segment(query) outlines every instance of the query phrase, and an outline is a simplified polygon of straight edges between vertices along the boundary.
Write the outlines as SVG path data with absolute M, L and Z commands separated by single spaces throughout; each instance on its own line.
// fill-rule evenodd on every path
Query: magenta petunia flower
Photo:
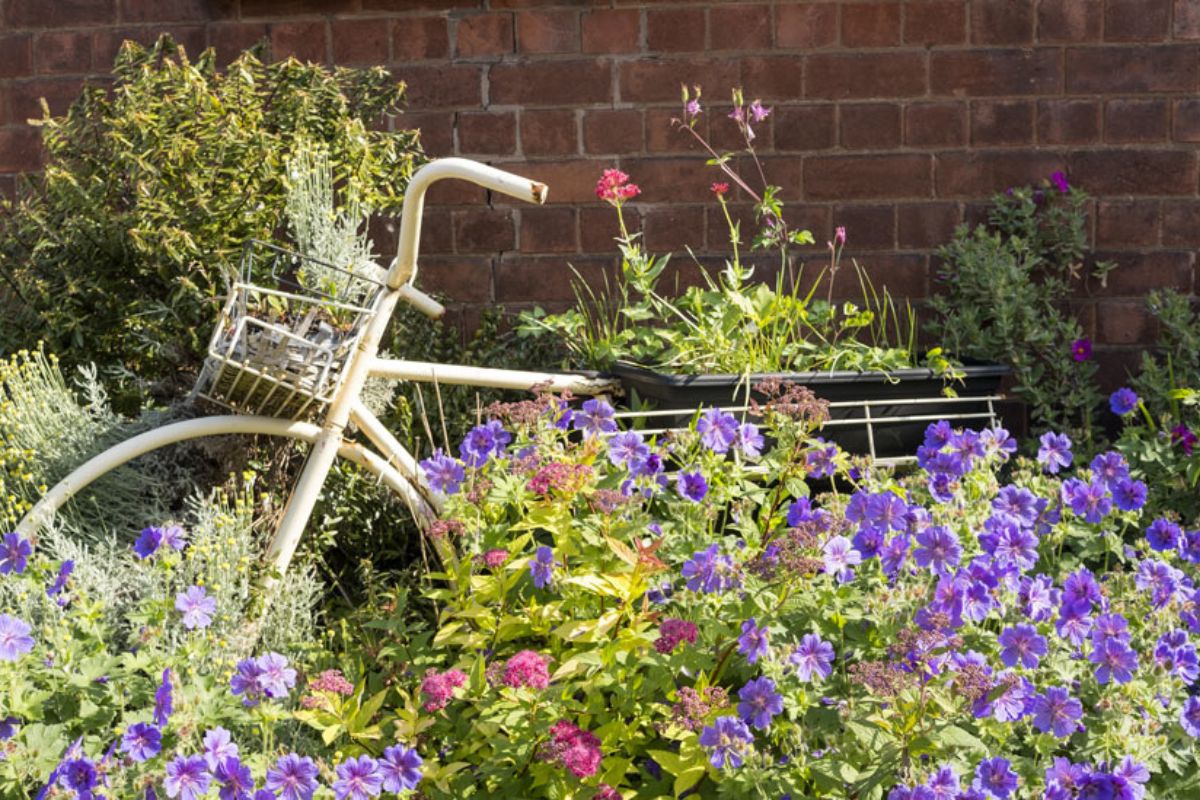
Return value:
M 1072 342 L 1071 347 L 1071 354 L 1073 359 L 1078 362 L 1086 361 L 1092 357 L 1092 344 L 1089 338 L 1081 338 Z

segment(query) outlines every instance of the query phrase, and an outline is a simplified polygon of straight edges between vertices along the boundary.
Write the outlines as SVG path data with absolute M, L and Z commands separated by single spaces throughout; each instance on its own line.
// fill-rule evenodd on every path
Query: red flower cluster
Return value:
M 729 191 L 730 187 L 728 183 L 724 182 L 713 182 L 710 188 L 713 194 L 718 197 L 722 197 Z
M 628 183 L 630 177 L 625 173 L 617 169 L 607 169 L 597 183 L 595 192 L 598 198 L 615 205 L 620 204 L 639 195 L 641 191 L 636 184 Z
M 664 620 L 660 626 L 660 636 L 655 642 L 655 648 L 659 653 L 666 654 L 672 653 L 682 641 L 686 641 L 690 644 L 695 644 L 697 637 L 697 626 L 693 623 L 684 620 L 673 618 L 669 618 Z
M 596 773 L 602 761 L 599 739 L 593 734 L 565 720 L 559 720 L 550 729 L 551 741 L 542 746 L 541 757 L 547 761 L 557 761 L 578 778 L 586 778 Z
M 422 707 L 428 712 L 432 712 L 440 710 L 446 706 L 453 695 L 454 690 L 466 682 L 467 676 L 460 670 L 452 669 L 440 674 L 434 669 L 428 670 L 420 688 L 421 693 L 426 699 Z
M 523 686 L 539 690 L 547 688 L 549 681 L 549 677 L 547 661 L 537 652 L 530 650 L 525 650 L 517 653 L 509 659 L 505 666 L 502 679 L 503 683 L 512 688 L 519 688 Z

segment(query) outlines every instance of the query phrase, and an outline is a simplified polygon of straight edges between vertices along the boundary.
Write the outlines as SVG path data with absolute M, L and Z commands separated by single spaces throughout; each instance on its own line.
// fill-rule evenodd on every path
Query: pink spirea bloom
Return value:
M 548 761 L 556 761 L 578 778 L 586 778 L 596 773 L 602 761 L 599 739 L 593 734 L 565 720 L 560 720 L 550 728 L 551 740 L 542 748 L 542 757 Z
M 343 675 L 340 670 L 332 669 L 324 671 L 309 681 L 308 687 L 309 691 L 323 691 L 348 696 L 353 694 L 354 686 Z
M 492 549 L 483 554 L 482 558 L 484 565 L 491 569 L 496 569 L 504 564 L 508 557 L 508 551 L 504 549 Z
M 686 641 L 691 644 L 695 643 L 697 636 L 697 628 L 695 624 L 681 619 L 669 618 L 663 621 L 660 626 L 660 635 L 655 644 L 655 648 L 659 653 L 666 654 L 673 652 L 681 642 Z
M 440 674 L 434 669 L 429 669 L 426 674 L 420 688 L 421 693 L 426 699 L 423 705 L 424 709 L 428 712 L 438 711 L 445 707 L 453 696 L 454 690 L 466 682 L 467 676 L 460 670 L 452 669 Z
M 525 650 L 519 652 L 510 658 L 505 666 L 502 680 L 504 684 L 512 688 L 527 687 L 538 690 L 545 689 L 549 682 L 548 664 L 544 657 L 532 650 Z

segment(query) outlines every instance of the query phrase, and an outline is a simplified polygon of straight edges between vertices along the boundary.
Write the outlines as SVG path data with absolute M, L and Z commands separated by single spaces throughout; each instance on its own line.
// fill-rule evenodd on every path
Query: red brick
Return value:
M 868 3 L 841 6 L 841 32 L 843 46 L 853 48 L 894 46 L 900 43 L 901 29 L 901 8 L 899 2 L 872 2 Z
M 358 10 L 360 0 L 240 0 L 240 9 L 241 17 L 270 17 L 274 19 L 297 15 L 330 15 Z
M 652 9 L 646 11 L 647 45 L 651 52 L 700 52 L 706 49 L 706 19 L 704 9 L 691 7 Z
M 1058 91 L 1061 81 L 1061 71 L 1057 53 L 1049 50 L 1026 50 L 1009 49 L 950 52 L 933 52 L 930 56 L 931 89 L 934 95 L 957 95 L 978 96 L 1046 94 Z
M 912 53 L 891 53 L 865 54 L 817 54 L 808 59 L 807 96 L 812 97 L 836 99 L 881 97 L 892 98 L 925 94 L 926 59 L 923 55 Z
M 636 103 L 659 102 L 678 102 L 680 97 L 680 86 L 697 84 L 706 87 L 712 87 L 711 91 L 719 96 L 724 94 L 725 88 L 739 84 L 740 72 L 737 60 L 727 58 L 714 60 L 684 58 L 658 61 L 642 60 L 624 62 L 620 66 L 620 96 L 622 101 Z
M 366 66 L 387 64 L 390 59 L 390 46 L 391 38 L 388 20 L 380 19 L 350 20 L 332 20 L 331 25 L 334 62 L 341 65 L 356 66 Z
M 1104 37 L 1106 41 L 1163 41 L 1167 36 L 1170 24 L 1172 0 L 1107 0 L 1105 10 Z
M 32 73 L 32 59 L 31 36 L 26 34 L 0 36 L 0 78 L 25 77 Z
M 495 266 L 495 287 L 496 301 L 504 303 L 516 301 L 520 302 L 573 301 L 575 296 L 573 286 L 579 280 L 592 287 L 604 286 L 606 277 L 610 286 L 616 276 L 613 257 L 572 257 L 569 261 L 561 256 L 547 256 L 539 257 L 506 255 Z
M 419 248 L 421 254 L 447 254 L 453 252 L 453 240 L 450 210 L 446 208 L 431 208 L 427 206 L 422 213 Z M 395 255 L 399 226 L 399 218 L 375 216 L 370 220 L 368 234 L 379 249 L 380 255 L 390 257 Z M 384 263 L 381 259 L 377 263 Z
M 4 20 L 10 28 L 34 27 L 39 28 L 65 28 L 78 25 L 99 24 L 110 24 L 116 19 L 115 0 L 54 0 L 50 2 L 43 0 L 8 0 L 4 5 Z
M 783 101 L 796 99 L 803 95 L 803 59 L 799 56 L 745 56 L 741 58 L 742 76 L 741 84 L 744 88 L 747 101 L 753 98 L 759 98 L 769 101 Z
M 702 163 L 693 158 L 669 158 L 622 159 L 622 169 L 631 175 L 633 181 L 639 185 L 642 191 L 640 201 L 646 203 L 681 202 L 694 202 L 698 199 L 709 197 L 711 184 L 715 179 L 715 173 L 705 169 Z
M 36 69 L 38 73 L 86 73 L 91 69 L 92 49 L 92 35 L 88 32 L 56 32 L 39 34 L 33 47 L 37 62 Z
M 1169 122 L 1170 108 L 1167 100 L 1151 99 L 1128 99 L 1126 100 L 1108 100 L 1105 109 L 1105 141 L 1117 143 L 1144 142 L 1157 142 L 1166 141 L 1169 137 Z
M 782 48 L 794 48 L 809 50 L 836 46 L 838 37 L 838 6 L 833 3 L 813 3 L 815 4 L 783 5 L 776 6 L 776 46 Z
M 1200 39 L 1200 0 L 1175 0 L 1174 4 L 1173 27 L 1173 34 L 1176 39 L 1187 40 Z
M 405 17 L 393 20 L 392 31 L 393 58 L 399 62 L 414 60 L 443 59 L 449 54 L 449 42 L 448 21 L 446 17 L 437 16 Z
M 928 46 L 937 45 L 952 45 L 964 43 L 966 39 L 966 4 L 961 0 L 910 0 L 905 7 L 903 43 Z
M 513 15 L 508 13 L 480 13 L 459 18 L 455 26 L 456 55 L 461 57 L 497 56 L 514 52 L 513 29 Z
M 899 105 L 887 103 L 843 104 L 840 109 L 840 140 L 842 147 L 850 149 L 877 149 L 898 147 L 901 141 L 901 111 Z
M 493 298 L 493 270 L 491 258 L 484 256 L 458 256 L 421 257 L 418 283 L 423 291 L 440 294 L 453 301 L 472 303 L 490 303 Z
M 856 252 L 866 250 L 890 250 L 895 248 L 895 205 L 873 205 L 867 206 L 849 205 L 838 206 L 833 210 L 832 225 L 845 227 L 847 232 L 847 248 Z
M 105 72 L 110 71 L 121 47 L 125 41 L 132 41 L 149 48 L 165 33 L 169 33 L 178 45 L 182 46 L 189 55 L 194 57 L 204 49 L 206 40 L 204 27 L 199 25 L 187 26 L 172 26 L 166 30 L 160 25 L 129 28 L 97 28 L 94 33 L 92 48 L 93 58 L 93 68 Z
M 1195 247 L 1200 246 L 1200 201 L 1192 200 L 1180 200 L 1176 201 L 1164 201 L 1162 220 L 1162 242 L 1164 246 L 1182 246 Z
M 892 298 L 923 298 L 928 296 L 928 260 L 924 255 L 916 254 L 877 253 L 860 260 L 865 279 L 881 297 L 885 289 Z M 834 294 L 834 298 L 862 303 L 863 291 L 852 265 L 844 261 Z M 898 308 L 901 324 L 907 324 L 902 308 Z M 852 255 L 852 249 L 848 246 L 846 255 Z
M 465 154 L 509 155 L 516 151 L 516 112 L 464 112 L 459 114 L 457 122 L 458 136 L 458 152 Z
M 264 40 L 270 38 L 266 22 L 253 23 L 223 22 L 207 25 L 207 44 L 216 50 L 217 59 L 220 66 L 226 65 L 246 50 Z M 94 65 L 98 68 L 106 68 L 112 64 L 104 65 L 97 60 Z
M 1194 194 L 1197 181 L 1196 155 L 1192 152 L 1161 150 L 1131 150 L 1125 149 L 1116 158 L 1111 150 L 1081 151 L 1072 152 L 1069 158 L 1071 178 L 1095 195 L 1139 195 Z
M 789 106 L 775 108 L 774 144 L 775 150 L 807 151 L 827 149 L 835 146 L 836 138 L 835 110 L 832 104 Z
M 1200 142 L 1200 100 L 1189 99 L 1176 101 L 1174 111 L 1174 129 L 1173 133 L 1175 141 L 1188 142 Z
M 566 110 L 522 110 L 520 124 L 522 151 L 526 156 L 539 156 L 572 154 L 578 152 L 578 137 L 575 111 Z
M 972 104 L 971 115 L 971 143 L 975 146 L 1032 144 L 1034 129 L 1034 104 L 1030 101 L 979 101 Z
M 1035 183 L 1064 166 L 1062 157 L 1054 154 L 1032 151 L 977 151 L 941 154 L 936 157 L 936 192 L 938 197 L 985 197 L 1009 187 Z
M 1141 297 L 1153 288 L 1172 288 L 1186 293 L 1191 291 L 1194 256 L 1194 252 L 1160 251 L 1147 253 L 1141 252 L 1116 252 L 1099 250 L 1094 254 L 1097 260 L 1110 260 L 1116 262 L 1117 267 L 1108 274 L 1106 287 L 1095 289 L 1095 294 L 1104 297 Z
M 959 211 L 954 203 L 922 203 L 897 205 L 897 245 L 903 249 L 931 249 L 946 243 L 952 238 L 955 229 L 959 222 Z
M 966 105 L 957 103 L 917 103 L 908 106 L 905 111 L 905 144 L 915 147 L 952 147 L 966 144 L 968 140 L 968 117 Z
M 1158 243 L 1158 231 L 1160 210 L 1158 201 L 1108 201 L 1102 200 L 1097 202 L 1096 221 L 1096 247 L 1127 249 L 1134 247 L 1152 246 Z
M 538 208 L 530 207 L 520 209 L 520 252 L 532 253 L 576 252 L 578 249 L 577 210 L 572 208 L 558 207 L 548 207 Z
M 26 172 L 37 169 L 41 162 L 42 153 L 40 132 L 32 127 L 0 128 L 0 172 Z
M 452 213 L 452 220 L 456 253 L 482 253 L 515 249 L 514 224 L 511 211 L 504 211 L 492 208 L 458 210 Z
M 430 188 L 427 195 L 427 206 L 480 206 L 486 204 L 489 192 L 481 187 L 469 182 L 452 180 L 435 182 Z
M 1154 337 L 1153 331 L 1157 328 L 1154 318 L 1143 301 L 1102 301 L 1097 304 L 1098 334 L 1098 342 L 1102 344 L 1134 344 L 1152 341 Z
M 1098 93 L 1105 94 L 1151 92 L 1196 91 L 1200 52 L 1191 45 L 1081 48 L 1069 48 L 1066 52 L 1066 90 L 1071 93 Z
M 695 138 L 678 124 L 679 113 L 677 109 L 661 109 L 650 108 L 644 112 L 644 122 L 645 148 L 647 152 L 658 153 L 703 152 Z M 696 130 L 700 135 L 705 135 L 708 119 L 703 115 L 697 122 Z
M 1101 105 L 1098 101 L 1088 100 L 1044 100 L 1038 102 L 1038 116 L 1037 125 L 1039 142 L 1045 144 L 1085 144 L 1099 141 L 1101 129 L 1100 120 Z
M 618 10 L 594 10 L 583 13 L 581 24 L 583 53 L 622 53 L 637 52 L 641 46 L 641 27 L 640 12 L 635 9 L 622 9 Z
M 582 253 L 615 253 L 617 248 L 615 240 L 620 234 L 617 216 L 610 207 L 585 207 L 580 209 L 580 242 Z M 628 229 L 631 233 L 640 230 L 641 225 L 639 212 L 635 209 L 626 207 L 622 212 Z
M 609 62 L 598 60 L 581 61 L 552 61 L 494 65 L 490 71 L 490 100 L 494 103 L 523 105 L 584 105 L 611 101 L 611 71 Z
M 645 245 L 650 252 L 663 253 L 671 251 L 682 253 L 689 247 L 696 249 L 702 248 L 704 240 L 705 210 L 703 206 L 673 205 L 645 210 L 642 216 L 642 228 Z
M 453 131 L 454 127 L 454 111 L 434 112 L 406 112 L 398 118 L 397 124 L 402 128 L 419 130 L 421 144 L 427 154 L 437 157 L 450 156 L 454 151 Z
M 483 4 L 478 0 L 361 0 L 362 10 L 369 11 L 399 12 L 430 11 L 440 12 L 452 9 L 478 8 Z M 493 7 L 498 4 L 492 3 Z
M 189 22 L 210 21 L 237 16 L 238 7 L 236 0 L 121 0 L 121 18 L 124 23 Z
M 517 17 L 517 44 L 519 52 L 528 53 L 580 53 L 579 11 L 571 10 L 546 10 L 544 11 L 521 11 Z
M 408 87 L 406 97 L 409 107 L 417 109 L 440 108 L 465 108 L 482 106 L 481 69 L 478 65 L 456 64 L 433 66 L 396 66 L 392 71 L 397 78 L 405 81 Z
M 1031 43 L 1033 39 L 1034 21 L 1034 0 L 972 0 L 971 9 L 971 40 L 973 44 L 996 45 L 1019 45 Z
M 641 151 L 643 141 L 642 112 L 636 109 L 604 109 L 585 112 L 583 119 L 583 140 L 585 152 L 594 153 L 630 154 Z
M 598 202 L 594 192 L 595 186 L 605 165 L 588 160 L 557 160 L 525 163 L 505 163 L 505 169 L 515 173 L 546 184 L 550 190 L 549 197 L 551 203 L 564 204 L 587 202 Z M 524 210 L 528 205 L 504 197 L 493 196 L 493 203 L 510 203 Z M 640 182 L 640 176 L 635 175 L 635 182 Z M 625 169 L 632 174 L 633 170 Z
M 804 184 L 806 197 L 810 200 L 828 199 L 921 197 L 929 195 L 932 189 L 930 159 L 922 155 L 886 155 L 882 156 L 823 156 L 806 159 L 804 165 Z
M 327 59 L 326 34 L 326 23 L 322 21 L 294 21 L 269 24 L 272 57 L 279 60 L 291 55 L 302 61 L 324 63 Z
M 1037 18 L 1037 35 L 1039 42 L 1079 42 L 1100 40 L 1104 17 L 1103 0 L 1039 0 Z
M 23 82 L 11 84 L 9 93 L 10 101 L 9 111 L 11 120 L 22 123 L 29 119 L 42 119 L 41 99 L 45 99 L 53 116 L 63 115 L 74 100 L 78 97 L 84 82 L 82 78 L 55 78 L 49 79 Z
M 709 11 L 709 30 L 710 46 L 712 50 L 758 50 L 770 48 L 772 43 L 771 30 L 771 8 L 766 5 L 738 5 L 712 7 Z

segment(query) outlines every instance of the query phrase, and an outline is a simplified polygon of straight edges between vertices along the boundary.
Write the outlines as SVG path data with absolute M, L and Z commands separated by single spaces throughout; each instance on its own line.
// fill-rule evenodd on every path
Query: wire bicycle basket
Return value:
M 220 314 L 193 394 L 237 412 L 292 419 L 312 417 L 325 409 L 343 378 L 350 357 L 375 313 L 375 301 L 384 287 L 383 270 L 368 262 L 348 269 L 262 241 L 247 241 L 238 277 Z M 257 276 L 266 276 L 268 285 L 256 283 Z M 311 287 L 315 276 L 324 288 Z

